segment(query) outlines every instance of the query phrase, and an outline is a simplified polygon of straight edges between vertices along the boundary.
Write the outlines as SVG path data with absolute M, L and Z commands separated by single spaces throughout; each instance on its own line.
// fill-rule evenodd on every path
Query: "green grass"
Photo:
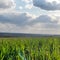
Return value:
M 43 37 L 39 38 L 0 38 L 0 60 L 60 60 L 60 38 L 58 37 Z

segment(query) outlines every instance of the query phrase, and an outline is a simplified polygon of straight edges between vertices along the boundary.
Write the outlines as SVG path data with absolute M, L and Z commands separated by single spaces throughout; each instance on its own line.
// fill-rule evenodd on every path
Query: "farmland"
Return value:
M 33 38 L 29 38 L 31 37 L 27 38 L 25 37 L 21 37 L 19 38 L 0 38 L 0 60 L 60 60 L 60 37 L 47 37 Z

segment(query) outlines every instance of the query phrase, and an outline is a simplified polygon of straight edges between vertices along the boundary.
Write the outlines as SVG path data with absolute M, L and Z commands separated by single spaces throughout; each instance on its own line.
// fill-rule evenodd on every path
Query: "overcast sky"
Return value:
M 0 0 L 0 32 L 6 32 L 21 33 L 30 33 L 45 34 L 60 34 L 60 0 Z

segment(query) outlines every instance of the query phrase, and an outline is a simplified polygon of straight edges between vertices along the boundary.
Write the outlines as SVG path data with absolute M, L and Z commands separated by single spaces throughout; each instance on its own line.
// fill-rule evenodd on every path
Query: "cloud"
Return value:
M 13 8 L 15 7 L 15 2 L 12 0 L 0 0 L 0 10 L 1 10 L 4 9 L 2 10 Z
M 37 26 L 38 28 L 37 29 L 39 29 L 39 27 L 38 26 L 40 26 L 41 29 L 46 29 L 47 30 L 47 29 L 51 29 L 52 30 L 52 29 L 59 29 L 60 27 L 59 26 L 60 26 L 60 22 L 59 22 L 60 18 L 57 20 L 57 17 L 53 18 L 53 16 L 49 16 L 49 15 L 42 15 L 31 21 L 31 26 Z M 58 23 L 59 23 L 59 24 Z M 36 24 L 37 24 L 37 25 Z
M 27 13 L 9 13 L 8 15 L 8 13 L 4 15 L 0 15 L 0 22 L 5 23 L 9 23 L 14 24 L 20 26 L 24 26 L 30 22 L 28 21 L 32 18 L 29 16 L 27 16 Z
M 21 0 L 27 3 L 29 3 L 33 0 Z
M 60 19 L 57 20 L 57 19 L 56 15 L 54 19 L 53 16 L 45 15 L 40 15 L 40 16 L 33 20 L 32 20 L 30 24 L 31 24 L 30 27 L 31 31 L 35 33 L 48 34 L 60 34 L 60 30 L 59 32 L 60 28 L 60 22 L 59 21 Z M 58 25 L 58 23 L 59 23 L 59 24 Z
M 52 2 L 48 2 L 48 0 L 33 0 L 34 7 L 35 6 L 45 10 L 52 11 L 56 10 L 60 10 L 60 0 L 59 3 L 57 1 L 59 0 L 53 0 Z
M 1 14 L 0 15 L 0 31 L 7 32 L 15 32 L 28 33 L 39 33 L 43 34 L 41 33 L 49 34 L 60 34 L 60 24 L 59 21 L 60 23 L 60 18 L 57 20 L 58 17 L 54 16 L 46 15 L 41 15 L 37 17 L 33 18 L 34 16 L 28 13 L 24 13 L 14 12 L 9 12 L 11 13 Z M 57 32 L 58 33 L 56 33 L 56 32 Z
M 25 8 L 30 9 L 34 8 L 33 7 L 33 5 L 31 4 L 27 4 L 25 7 Z
M 40 22 L 40 23 L 57 23 L 57 21 L 55 20 L 56 18 L 54 19 L 52 16 L 49 16 L 49 15 L 41 15 L 34 20 L 33 20 L 34 23 Z M 54 20 L 53 20 L 54 19 Z
M 27 11 L 27 13 L 23 13 L 16 10 L 16 8 L 14 11 L 15 6 L 15 2 L 12 0 L 0 0 L 0 32 L 16 32 L 20 33 L 18 32 L 25 33 L 38 33 L 45 34 L 43 33 L 48 34 L 60 34 L 60 15 L 59 17 L 57 13 L 54 17 L 54 15 L 48 15 L 50 14 L 46 15 L 48 14 L 44 15 L 36 16 L 28 13 Z M 33 1 L 34 5 L 36 6 L 46 10 L 59 10 L 60 8 L 60 3 L 54 2 L 50 2 L 50 0 L 49 1 L 45 0 L 34 0 Z M 30 9 L 34 6 L 33 5 L 32 6 L 30 2 L 33 0 L 31 0 L 24 0 L 22 1 L 26 2 L 25 8 L 29 9 Z M 20 6 L 19 8 L 23 10 L 24 8 L 25 7 Z M 6 10 L 6 12 L 2 11 L 5 10 Z M 13 8 L 13 10 L 9 10 L 12 9 Z

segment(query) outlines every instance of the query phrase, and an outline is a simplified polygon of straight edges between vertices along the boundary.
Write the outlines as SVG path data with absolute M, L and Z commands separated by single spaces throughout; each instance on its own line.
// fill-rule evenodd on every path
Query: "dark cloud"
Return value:
M 57 24 L 57 21 L 55 20 L 53 21 L 52 17 L 51 17 L 47 15 L 42 15 L 33 20 L 32 21 L 31 23 L 33 24 L 38 23 L 42 23 L 53 24 L 51 23 Z
M 58 21 L 57 18 L 55 19 L 52 18 L 52 16 L 48 16 L 48 15 L 40 15 L 40 16 L 35 18 L 35 19 L 32 19 L 32 17 L 27 15 L 27 13 L 8 13 L 8 14 L 2 14 L 2 15 L 0 14 L 0 24 L 1 26 L 0 26 L 0 31 L 15 31 L 18 32 L 18 30 L 17 29 L 19 29 L 19 31 L 23 31 L 24 32 L 26 31 L 26 32 L 41 32 L 42 33 L 41 31 L 43 31 L 43 32 L 48 32 L 49 33 L 49 30 L 51 33 L 55 31 L 56 32 L 56 31 L 60 30 L 60 24 L 58 24 Z M 5 26 L 4 24 L 6 24 Z M 7 25 L 8 25 L 8 26 Z M 6 26 L 7 26 L 7 27 Z M 6 28 L 5 28 L 6 27 Z M 4 30 L 5 29 L 5 30 Z
M 51 2 L 53 3 L 48 2 L 45 0 L 33 0 L 33 2 L 34 6 L 38 7 L 42 9 L 50 11 L 50 10 L 54 11 L 52 10 L 60 10 L 60 3 L 58 3 L 55 1 Z
M 59 24 L 58 26 L 58 21 L 56 17 L 56 19 L 52 19 L 54 18 L 47 15 L 42 15 L 38 17 L 30 22 L 30 23 L 32 26 L 39 23 L 40 24 L 44 27 L 42 28 L 51 29 L 49 28 L 57 29 L 55 28 L 60 28 L 59 26 L 60 26 Z
M 17 13 L 18 14 L 12 13 L 10 14 L 8 14 L 4 16 L 5 15 L 0 15 L 0 22 L 5 23 L 9 23 L 14 24 L 20 26 L 25 26 L 29 23 L 29 19 L 31 19 L 31 17 L 28 17 L 26 13 L 19 14 Z
M 0 15 L 0 22 L 3 23 L 8 23 L 17 25 L 22 27 L 23 26 L 32 26 L 39 23 L 41 24 L 41 23 L 45 26 L 43 27 L 48 27 L 46 28 L 51 27 L 49 28 L 53 27 L 55 27 L 53 28 L 57 27 L 58 20 L 57 19 L 53 20 L 55 19 L 51 19 L 53 18 L 47 15 L 42 15 L 36 18 L 37 19 L 32 19 L 32 17 L 28 16 L 27 17 L 27 13 L 9 13 L 11 14 L 4 15 Z

